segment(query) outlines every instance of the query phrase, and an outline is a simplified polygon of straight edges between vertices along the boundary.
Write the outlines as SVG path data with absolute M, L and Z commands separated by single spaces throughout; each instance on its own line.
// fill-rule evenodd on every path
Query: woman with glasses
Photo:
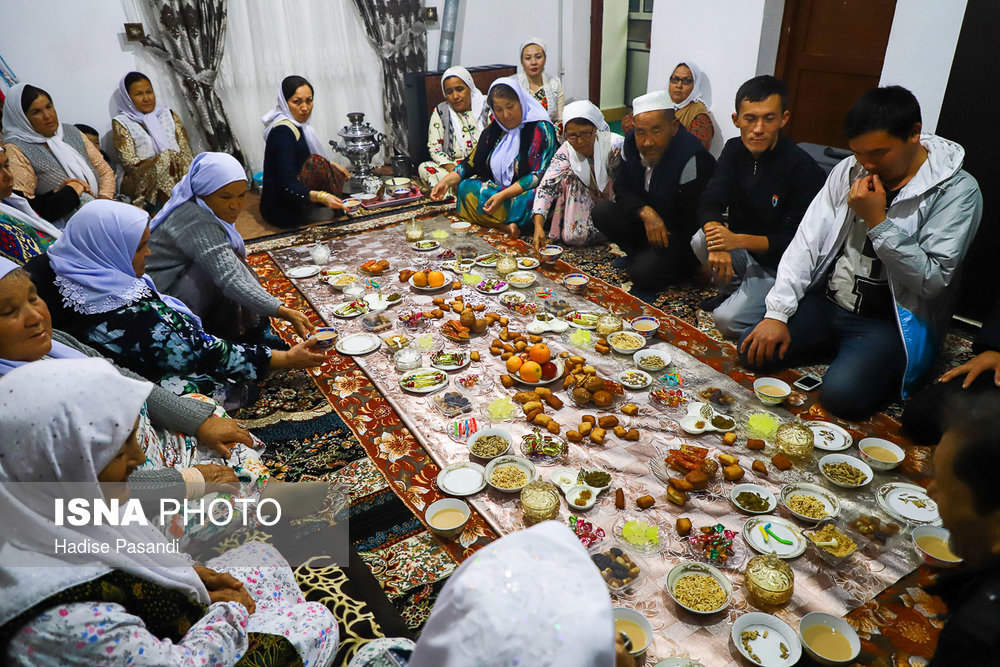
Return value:
M 612 132 L 599 109 L 588 100 L 569 103 L 564 109 L 564 142 L 556 152 L 537 190 L 533 208 L 533 244 L 537 251 L 547 243 L 544 225 L 550 210 L 554 207 L 549 234 L 555 241 L 574 246 L 581 246 L 604 241 L 603 237 L 591 221 L 591 210 L 595 202 L 613 198 L 611 175 L 620 162 L 623 137 Z
M 709 150 L 714 136 L 714 126 L 703 98 L 705 94 L 704 85 L 704 76 L 699 67 L 691 61 L 678 63 L 669 79 L 668 92 L 672 102 L 676 104 L 675 116 L 688 131 L 696 136 L 707 150 Z M 626 133 L 632 130 L 634 126 L 633 114 L 629 114 L 622 119 L 622 131 Z

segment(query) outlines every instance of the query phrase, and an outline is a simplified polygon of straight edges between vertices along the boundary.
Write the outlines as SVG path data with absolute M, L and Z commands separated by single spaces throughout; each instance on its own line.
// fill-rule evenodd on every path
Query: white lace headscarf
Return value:
M 564 525 L 551 521 L 503 537 L 469 557 L 448 581 L 434 606 L 407 667 L 520 667 L 545 665 L 549 667 L 612 667 L 615 663 L 614 623 L 610 598 L 604 580 L 576 536 Z

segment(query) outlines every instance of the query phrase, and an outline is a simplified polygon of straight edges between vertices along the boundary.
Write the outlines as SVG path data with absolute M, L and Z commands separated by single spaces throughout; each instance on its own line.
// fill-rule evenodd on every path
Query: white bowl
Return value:
M 356 274 L 347 272 L 336 275 L 327 277 L 324 280 L 330 287 L 342 291 L 349 286 L 357 284 L 360 280 L 360 276 Z M 345 281 L 341 284 L 337 284 L 337 281 Z M 352 280 L 347 281 L 348 277 Z
M 563 248 L 557 245 L 547 245 L 539 252 L 542 262 L 548 264 L 554 264 L 564 252 Z
M 760 667 L 791 667 L 801 659 L 801 642 L 794 630 L 783 621 L 773 615 L 760 612 L 750 612 L 742 615 L 732 624 L 731 639 L 739 652 L 751 663 Z M 751 640 L 751 647 L 761 662 L 752 660 L 743 646 L 742 633 L 746 630 L 758 630 L 758 639 Z M 785 643 L 788 654 L 786 658 L 781 659 L 780 644 Z M 764 638 L 763 633 L 766 629 L 768 637 Z
M 824 612 L 812 612 L 803 616 L 799 623 L 799 634 L 803 647 L 809 655 L 823 665 L 847 665 L 857 658 L 861 647 L 860 640 L 855 630 L 843 619 Z M 803 636 L 803 630 L 815 625 L 823 625 L 832 628 L 847 638 L 851 648 L 851 656 L 845 660 L 835 660 L 821 656 L 812 649 Z
M 764 377 L 754 381 L 753 386 L 754 392 L 758 399 L 766 405 L 777 405 L 783 402 L 791 393 L 791 387 L 783 381 L 776 378 Z M 764 386 L 773 386 L 779 389 L 783 392 L 781 396 L 774 396 L 767 394 L 761 392 L 760 388 Z
M 471 511 L 467 503 L 461 500 L 453 498 L 444 498 L 430 504 L 425 511 L 425 521 L 435 533 L 448 538 L 455 537 L 461 534 L 471 515 Z M 453 528 L 445 529 L 440 529 L 434 526 L 432 519 L 436 513 L 445 509 L 456 509 L 462 512 L 466 519 L 459 525 Z
M 565 489 L 565 494 L 568 506 L 573 510 L 580 511 L 584 511 L 592 508 L 595 504 L 599 493 L 596 489 L 584 484 L 578 484 Z M 578 505 L 573 502 L 582 491 L 590 491 L 591 495 L 590 499 L 584 505 Z
M 537 478 L 537 472 L 533 463 L 527 459 L 519 456 L 505 455 L 494 459 L 485 467 L 484 476 L 487 484 L 492 488 L 503 493 L 518 493 L 529 483 Z M 514 465 L 521 469 L 526 475 L 527 480 L 524 484 L 516 488 L 504 488 L 494 485 L 491 481 L 491 477 L 494 470 L 505 465 Z
M 578 293 L 584 291 L 590 282 L 590 277 L 585 274 L 579 273 L 573 273 L 565 276 L 562 281 L 564 286 L 571 292 Z
M 780 491 L 779 498 L 788 511 L 797 518 L 807 523 L 815 524 L 827 518 L 835 518 L 840 512 L 841 506 L 838 497 L 830 491 L 818 485 L 806 482 L 795 482 L 783 486 Z M 826 516 L 818 518 L 808 517 L 794 510 L 788 506 L 788 502 L 792 495 L 802 495 L 816 498 L 823 503 L 827 512 Z
M 671 362 L 671 355 L 664 349 L 647 348 L 638 351 L 633 354 L 633 361 L 637 367 L 647 372 L 658 372 L 666 368 Z M 659 358 L 663 363 L 654 367 L 650 365 L 645 365 L 643 360 L 654 356 Z
M 629 321 L 629 324 L 632 330 L 648 339 L 653 338 L 658 332 L 661 323 L 659 319 L 651 316 L 640 316 Z M 642 324 L 647 323 L 653 326 L 647 329 L 637 328 L 637 324 Z
M 514 271 L 506 275 L 506 280 L 511 287 L 518 288 L 528 288 L 536 282 L 537 274 L 531 271 Z
M 873 471 L 865 462 L 855 457 L 844 454 L 834 453 L 822 457 L 818 463 L 821 474 L 832 483 L 842 488 L 854 489 L 863 487 L 873 480 Z M 826 473 L 824 466 L 828 464 L 837 464 L 839 463 L 845 463 L 859 470 L 866 475 L 864 481 L 856 485 L 846 484 L 835 480 Z
M 705 615 L 716 613 L 723 610 L 730 604 L 733 594 L 732 585 L 722 572 L 713 566 L 706 563 L 690 562 L 684 562 L 672 568 L 667 576 L 666 583 L 667 592 L 678 605 L 692 613 Z M 677 581 L 688 574 L 709 575 L 718 581 L 726 597 L 722 605 L 715 609 L 707 611 L 700 611 L 686 606 L 677 599 L 674 592 L 674 587 Z
M 751 514 L 765 514 L 771 512 L 777 508 L 777 499 L 774 493 L 767 488 L 761 485 L 753 483 L 741 483 L 735 485 L 730 492 L 729 498 L 731 502 L 739 511 Z M 737 496 L 744 492 L 748 492 L 756 494 L 768 502 L 768 507 L 764 510 L 753 510 L 745 508 L 737 503 Z
M 468 441 L 470 452 L 474 457 L 485 460 L 491 460 L 508 453 L 513 442 L 512 436 L 505 430 L 492 427 L 478 430 Z M 501 452 L 493 456 L 483 456 L 475 453 L 472 448 L 476 441 L 484 436 L 498 436 L 507 441 L 507 447 Z
M 962 563 L 961 559 L 953 561 L 940 559 L 926 551 L 917 541 L 920 537 L 930 536 L 937 537 L 943 540 L 946 544 L 950 536 L 950 531 L 942 527 L 930 525 L 922 525 L 914 528 L 911 534 L 911 540 L 914 548 L 926 564 L 939 568 L 950 568 Z
M 607 340 L 610 346 L 618 353 L 632 355 L 646 345 L 647 339 L 642 335 L 638 333 L 629 331 L 619 331 L 608 335 Z M 632 347 L 623 347 L 613 341 L 617 340 L 621 342 L 627 339 L 631 339 L 636 345 Z
M 640 627 L 646 635 L 646 641 L 643 645 L 638 647 L 633 644 L 630 654 L 636 658 L 636 664 L 642 664 L 645 652 L 648 648 L 653 638 L 653 628 L 649 621 L 641 614 L 633 610 L 626 608 L 615 607 L 613 610 L 613 618 L 631 621 Z
M 887 440 L 873 437 L 869 437 L 859 441 L 858 445 L 861 455 L 861 459 L 869 465 L 872 469 L 883 470 L 889 470 L 894 468 L 900 464 L 905 457 L 905 451 L 897 445 Z M 875 458 L 867 453 L 866 449 L 872 446 L 879 446 L 889 451 L 895 455 L 896 460 L 889 462 Z
M 454 222 L 450 224 L 450 228 L 454 234 L 458 235 L 465 234 L 469 233 L 471 229 L 471 223 L 463 221 L 458 222 Z

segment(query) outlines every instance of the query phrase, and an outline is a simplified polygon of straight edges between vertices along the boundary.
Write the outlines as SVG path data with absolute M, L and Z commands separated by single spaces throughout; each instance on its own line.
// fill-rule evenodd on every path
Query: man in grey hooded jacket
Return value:
M 837 165 L 810 206 L 778 267 L 776 282 L 766 298 L 766 317 L 743 333 L 739 347 L 742 361 L 754 369 L 797 364 L 818 353 L 836 351 L 819 394 L 823 407 L 841 418 L 856 420 L 867 418 L 893 397 L 906 393 L 923 379 L 934 360 L 950 313 L 960 265 L 982 219 L 982 198 L 976 179 L 961 169 L 965 149 L 936 135 L 923 134 L 919 104 L 911 92 L 897 85 L 870 90 L 855 103 L 845 120 L 845 135 L 854 154 Z

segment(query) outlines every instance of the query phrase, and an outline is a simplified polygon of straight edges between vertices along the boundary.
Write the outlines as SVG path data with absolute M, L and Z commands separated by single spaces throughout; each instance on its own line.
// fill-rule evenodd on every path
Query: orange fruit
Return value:
M 551 358 L 551 353 L 546 344 L 539 343 L 532 346 L 528 351 L 528 355 L 530 359 L 540 365 L 549 362 Z
M 416 287 L 426 287 L 428 284 L 428 275 L 424 272 L 418 272 L 412 275 L 413 283 Z
M 506 369 L 509 373 L 513 374 L 517 372 L 522 366 L 524 362 L 522 358 L 518 356 L 512 356 L 507 359 L 506 364 Z
M 439 271 L 431 271 L 427 276 L 427 285 L 430 287 L 440 287 L 444 284 L 445 280 L 444 274 Z
M 540 364 L 534 361 L 525 361 L 520 367 L 520 375 L 521 379 L 527 382 L 539 382 L 542 375 L 542 370 Z

